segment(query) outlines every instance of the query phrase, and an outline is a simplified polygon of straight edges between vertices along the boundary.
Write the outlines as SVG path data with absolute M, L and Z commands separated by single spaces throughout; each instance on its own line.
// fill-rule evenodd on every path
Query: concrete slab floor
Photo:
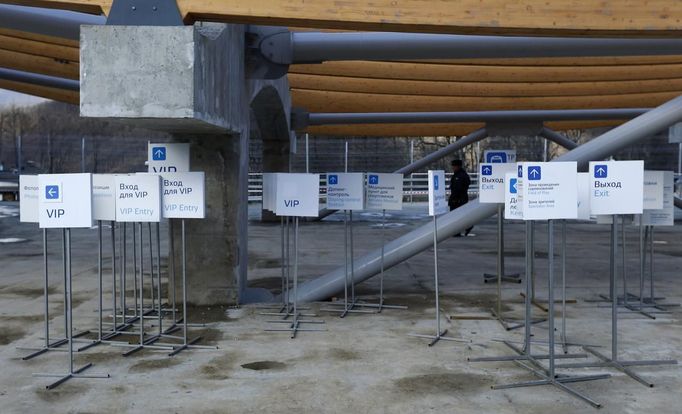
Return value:
M 453 336 L 471 339 L 471 344 L 443 342 L 430 349 L 423 340 L 407 336 L 410 332 L 431 333 L 434 329 L 432 252 L 424 252 L 387 271 L 385 285 L 387 302 L 410 305 L 408 311 L 386 310 L 382 314 L 352 315 L 344 319 L 321 312 L 327 332 L 302 332 L 294 341 L 285 333 L 265 333 L 268 318 L 252 305 L 237 309 L 210 308 L 191 309 L 191 319 L 209 322 L 208 327 L 191 330 L 206 337 L 205 344 L 219 345 L 219 351 L 193 350 L 169 359 L 163 351 L 145 351 L 124 359 L 119 348 L 101 346 L 76 354 L 77 363 L 94 362 L 93 372 L 108 372 L 111 379 L 73 379 L 51 391 L 44 390 L 49 380 L 30 376 L 34 372 L 53 372 L 66 369 L 66 354 L 56 352 L 23 362 L 17 346 L 39 345 L 42 332 L 42 268 L 41 235 L 35 225 L 18 224 L 16 217 L 0 218 L 0 238 L 27 239 L 23 242 L 0 244 L 0 361 L 0 406 L 3 413 L 50 412 L 95 412 L 260 413 L 264 412 L 393 413 L 439 412 L 474 413 L 589 413 L 597 410 L 551 386 L 491 391 L 490 385 L 536 379 L 513 363 L 469 363 L 467 357 L 511 355 L 509 350 L 493 338 L 522 340 L 521 331 L 506 332 L 495 320 L 443 321 Z M 569 340 L 603 345 L 606 353 L 610 344 L 610 307 L 585 301 L 607 292 L 609 226 L 581 223 L 568 224 L 568 296 L 579 300 L 567 309 Z M 495 286 L 482 284 L 482 272 L 495 272 L 495 219 L 491 219 L 473 229 L 476 237 L 453 238 L 439 244 L 443 313 L 485 313 L 494 303 Z M 651 390 L 616 371 L 596 368 L 570 371 L 581 374 L 608 372 L 614 377 L 572 386 L 604 405 L 601 413 L 681 412 L 682 369 L 676 366 L 634 368 L 657 386 Z M 621 309 L 620 316 L 621 355 L 627 359 L 682 359 L 680 309 L 652 320 Z M 93 329 L 96 325 L 96 230 L 74 230 L 74 328 Z M 335 221 L 301 225 L 301 277 L 313 278 L 343 263 L 342 223 Z M 250 285 L 279 289 L 279 226 L 253 222 L 250 226 Z M 656 289 L 671 302 L 682 302 L 679 276 L 682 271 L 681 227 L 656 229 Z M 58 232 L 52 232 L 51 313 L 54 336 L 63 330 L 59 243 Z M 357 255 L 381 244 L 375 213 L 358 214 L 355 230 Z M 523 272 L 523 223 L 508 223 L 507 228 L 507 271 Z M 421 205 L 389 218 L 388 240 L 428 221 Z M 633 293 L 638 287 L 637 228 L 628 226 L 628 281 Z M 546 297 L 546 225 L 539 224 L 537 297 Z M 522 315 L 521 285 L 504 284 L 505 309 L 512 315 Z M 376 298 L 378 279 L 359 284 L 357 291 L 368 299 Z M 547 339 L 546 323 L 535 326 L 536 339 Z M 105 276 L 105 293 L 111 285 Z

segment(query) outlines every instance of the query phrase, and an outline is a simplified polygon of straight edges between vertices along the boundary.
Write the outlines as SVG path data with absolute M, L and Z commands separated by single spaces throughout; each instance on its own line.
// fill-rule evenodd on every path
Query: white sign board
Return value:
M 364 210 L 364 173 L 327 173 L 327 208 L 338 210 Z
M 577 215 L 577 162 L 528 162 L 523 164 L 523 220 L 568 219 L 575 219 Z
M 159 222 L 161 218 L 161 176 L 154 174 L 137 174 L 133 175 L 115 175 L 116 205 L 116 221 L 123 222 Z
M 644 165 L 643 161 L 600 161 L 589 163 L 590 185 L 590 202 L 591 214 L 600 215 L 641 214 L 643 210 L 643 181 Z
M 506 181 L 505 177 L 507 173 L 515 173 L 517 168 L 515 163 L 505 163 L 499 164 L 480 164 L 479 171 L 479 196 L 478 198 L 480 203 L 505 203 L 505 185 Z
M 429 215 L 434 216 L 447 213 L 449 209 L 446 197 L 446 193 L 445 189 L 446 185 L 445 180 L 445 175 L 443 170 L 428 170 L 428 195 Z
M 366 208 L 372 210 L 402 210 L 403 188 L 403 174 L 381 173 L 367 173 L 366 200 Z
M 162 192 L 163 218 L 169 218 L 196 219 L 201 219 L 205 218 L 205 183 L 204 172 L 182 172 L 178 173 L 164 173 L 161 175 L 162 187 Z
M 93 220 L 116 221 L 116 202 L 115 179 L 115 175 L 111 174 L 93 174 L 92 179 L 93 191 L 92 189 L 93 205 Z
M 49 174 L 47 175 L 39 175 L 39 222 L 40 228 L 90 228 L 92 224 L 92 174 Z
M 590 186 L 589 173 L 578 173 L 577 178 L 577 219 L 582 220 L 591 220 L 590 207 Z
M 676 123 L 671 126 L 668 131 L 669 143 L 682 143 L 682 123 Z
M 153 173 L 176 172 L 188 172 L 190 167 L 189 163 L 190 143 L 148 143 L 148 172 Z
M 275 215 L 280 216 L 307 217 L 318 217 L 319 213 L 319 174 L 289 173 L 281 173 L 276 175 L 276 192 Z
M 674 226 L 674 173 L 671 171 L 663 171 L 663 189 L 664 193 L 663 202 L 663 207 L 660 209 L 644 210 L 642 215 L 643 225 L 663 226 Z
M 516 150 L 485 150 L 484 153 L 484 163 L 516 163 Z
M 19 180 L 20 215 L 20 222 L 34 223 L 38 223 L 39 219 L 38 215 L 39 211 L 39 182 L 37 175 L 20 175 Z
M 276 173 L 263 173 L 262 178 L 262 209 L 270 211 L 274 211 L 275 197 L 273 197 L 276 177 Z
M 643 209 L 657 210 L 663 208 L 663 203 L 664 191 L 663 187 L 664 173 L 663 171 L 656 171 L 644 170 L 643 197 Z
M 523 217 L 518 198 L 518 179 L 516 171 L 505 174 L 505 219 L 516 219 L 521 220 Z

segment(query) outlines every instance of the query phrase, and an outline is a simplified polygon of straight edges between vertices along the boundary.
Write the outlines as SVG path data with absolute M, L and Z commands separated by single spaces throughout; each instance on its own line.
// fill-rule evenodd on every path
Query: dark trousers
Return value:
M 450 199 L 449 202 L 450 211 L 452 211 L 464 205 L 468 202 L 468 199 Z M 465 235 L 467 235 L 472 231 L 473 227 L 473 225 L 465 230 Z

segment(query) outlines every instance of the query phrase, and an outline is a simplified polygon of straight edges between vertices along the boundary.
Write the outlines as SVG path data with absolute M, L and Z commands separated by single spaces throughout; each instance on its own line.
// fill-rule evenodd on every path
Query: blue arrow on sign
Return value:
M 492 166 L 486 165 L 485 164 L 482 168 L 482 175 L 483 175 L 487 176 L 492 175 Z
M 531 180 L 540 180 L 541 178 L 541 167 L 539 166 L 529 166 L 528 169 L 528 179 Z
M 517 194 L 517 182 L 518 180 L 514 178 L 511 178 L 510 181 L 510 193 L 513 194 Z
M 379 179 L 378 175 L 370 175 L 368 179 L 369 184 L 376 185 L 379 183 Z
M 606 165 L 595 165 L 594 170 L 594 177 L 597 178 L 607 178 L 608 172 L 608 166 Z
M 45 198 L 48 200 L 57 200 L 60 198 L 59 193 L 59 186 L 57 185 L 47 185 L 45 188 Z
M 517 176 L 518 178 L 522 178 L 523 176 L 522 172 L 523 170 L 521 165 L 519 165 L 517 169 Z
M 166 148 L 164 147 L 153 147 L 152 150 L 152 160 L 157 161 L 165 161 L 166 159 Z
M 328 180 L 328 184 L 331 185 L 337 185 L 338 183 L 338 176 L 336 175 L 329 175 Z

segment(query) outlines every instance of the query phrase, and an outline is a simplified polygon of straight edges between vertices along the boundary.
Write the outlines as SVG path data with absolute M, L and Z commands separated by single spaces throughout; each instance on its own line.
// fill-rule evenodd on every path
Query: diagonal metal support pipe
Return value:
M 676 196 L 675 198 L 674 196 L 674 205 L 678 208 L 682 209 L 682 198 Z
M 546 127 L 543 127 L 539 134 L 540 136 L 561 146 L 567 149 L 571 150 L 577 148 L 578 144 L 561 134 Z
M 584 168 L 589 161 L 602 159 L 645 138 L 649 137 L 673 124 L 682 120 L 682 95 L 582 145 L 559 157 L 553 161 L 576 161 L 579 168 Z M 473 225 L 496 214 L 497 206 L 493 204 L 481 204 L 475 200 L 443 216 L 438 221 L 438 241 L 443 241 Z M 433 240 L 433 228 L 430 223 L 416 229 L 384 245 L 384 269 L 391 267 L 431 247 Z M 344 280 L 344 268 L 339 268 L 299 286 L 298 297 L 299 301 L 313 301 L 324 300 L 343 290 Z M 359 283 L 379 273 L 380 269 L 381 249 L 376 249 L 355 260 L 355 280 Z

